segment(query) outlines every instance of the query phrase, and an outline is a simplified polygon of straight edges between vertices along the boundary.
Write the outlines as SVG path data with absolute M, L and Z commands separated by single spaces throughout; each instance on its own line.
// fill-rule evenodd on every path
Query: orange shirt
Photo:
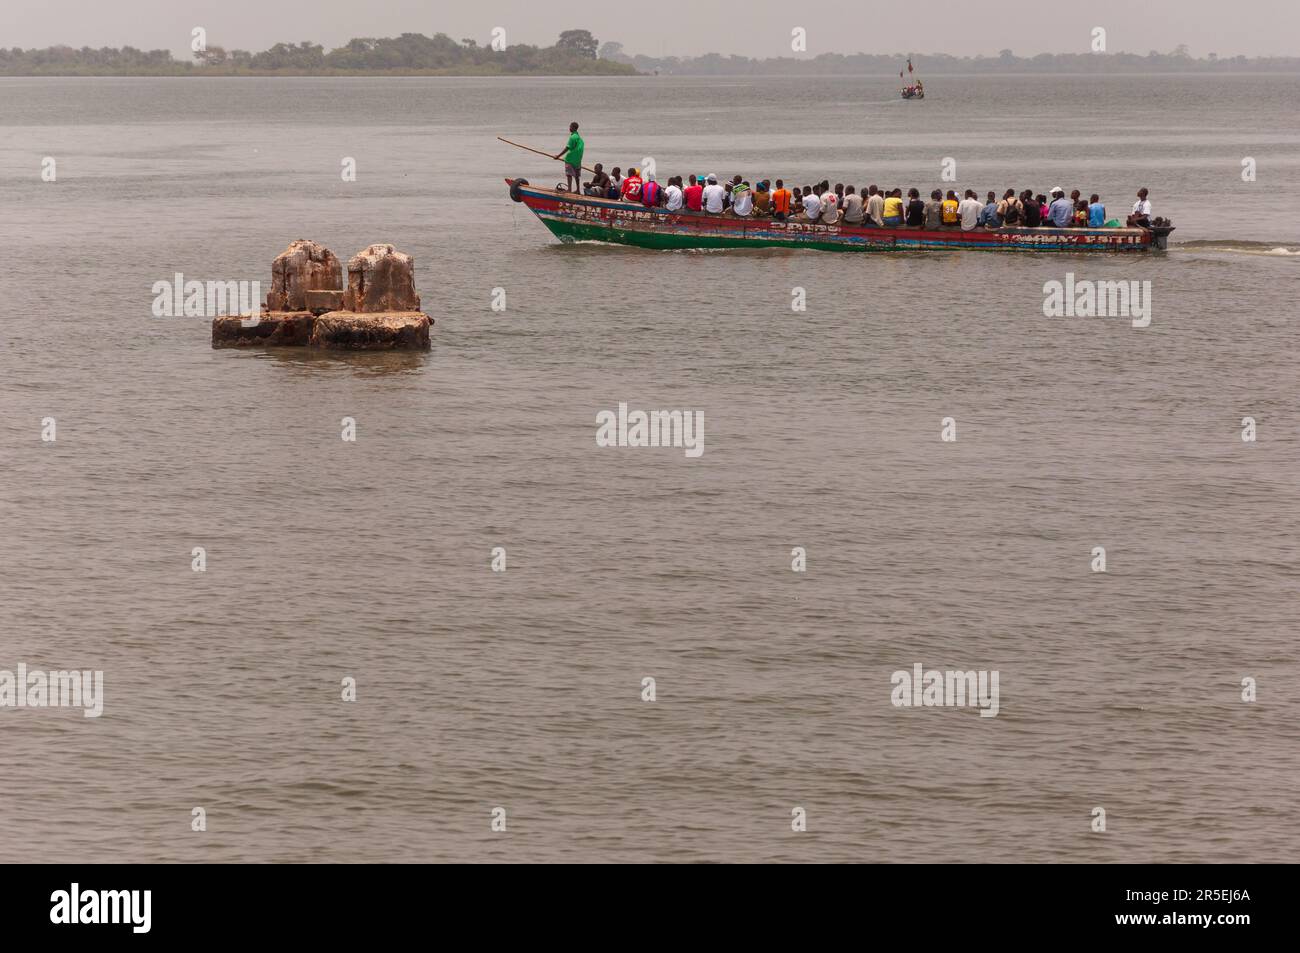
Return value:
M 782 188 L 773 192 L 771 196 L 772 207 L 773 211 L 783 214 L 788 214 L 790 207 L 790 203 L 792 194 L 788 189 Z

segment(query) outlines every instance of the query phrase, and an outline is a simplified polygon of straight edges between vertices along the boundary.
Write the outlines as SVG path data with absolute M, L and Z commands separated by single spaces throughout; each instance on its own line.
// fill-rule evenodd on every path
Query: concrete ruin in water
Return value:
M 272 286 L 261 314 L 257 318 L 228 315 L 213 318 L 212 347 L 287 346 L 356 349 L 429 349 L 431 318 L 420 310 L 420 296 L 415 292 L 413 259 L 388 244 L 372 244 L 348 261 L 348 283 L 344 289 L 341 262 L 330 250 L 317 242 L 303 239 L 293 241 L 272 263 Z

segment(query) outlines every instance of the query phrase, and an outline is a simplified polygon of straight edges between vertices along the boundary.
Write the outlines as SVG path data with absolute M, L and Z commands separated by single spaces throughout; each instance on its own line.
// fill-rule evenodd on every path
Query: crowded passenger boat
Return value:
M 986 192 L 982 199 L 974 189 L 932 189 L 927 200 L 918 188 L 821 182 L 796 185 L 779 178 L 691 174 L 660 177 L 633 167 L 582 166 L 581 140 L 574 122 L 567 150 L 551 157 L 565 162 L 566 181 L 552 190 L 531 187 L 525 179 L 507 179 L 513 199 L 526 203 L 561 240 L 597 240 L 662 247 L 727 247 L 739 244 L 808 244 L 842 248 L 965 246 L 1058 249 L 1099 248 L 1164 248 L 1172 224 L 1154 216 L 1148 188 L 1141 188 L 1123 223 L 1112 217 L 1099 193 L 1053 187 L 1045 193 L 1028 188 Z

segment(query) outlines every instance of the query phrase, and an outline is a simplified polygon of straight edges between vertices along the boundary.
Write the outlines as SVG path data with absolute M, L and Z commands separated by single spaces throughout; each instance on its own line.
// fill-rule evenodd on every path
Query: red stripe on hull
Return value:
M 931 229 L 904 227 L 855 227 L 842 224 L 828 225 L 796 217 L 784 221 L 689 212 L 674 213 L 626 202 L 523 186 L 518 190 L 523 203 L 535 213 L 544 213 L 583 223 L 610 225 L 632 230 L 656 230 L 662 227 L 689 232 L 693 230 L 759 243 L 765 238 L 786 242 L 802 240 L 866 245 L 918 244 L 939 247 L 1004 248 L 1032 248 L 1039 245 L 1059 250 L 1062 245 L 1087 249 L 1144 249 L 1151 244 L 1151 233 L 1143 229 L 1025 228 L 963 231 L 959 228 Z

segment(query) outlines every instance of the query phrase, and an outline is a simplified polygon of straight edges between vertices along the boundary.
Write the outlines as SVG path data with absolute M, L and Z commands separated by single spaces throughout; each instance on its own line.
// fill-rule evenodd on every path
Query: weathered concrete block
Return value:
M 430 326 L 432 322 L 428 315 L 416 311 L 394 312 L 369 312 L 335 311 L 316 317 L 309 342 L 311 346 L 357 349 L 428 349 L 430 345 Z
M 327 248 L 312 240 L 295 240 L 272 263 L 272 287 L 267 297 L 267 310 L 287 312 L 307 310 L 306 292 L 314 290 L 343 290 L 342 268 L 339 259 Z
M 342 310 L 344 293 L 341 289 L 337 290 L 311 289 L 304 292 L 305 309 L 319 315 L 331 311 Z
M 370 313 L 387 312 L 419 312 L 420 300 L 414 286 L 414 263 L 410 256 L 397 251 L 392 244 L 373 244 L 353 257 L 348 264 L 348 287 L 344 297 L 344 310 Z
M 222 316 L 212 319 L 212 344 L 213 348 L 251 346 L 306 346 L 309 342 L 316 316 L 309 312 L 289 312 L 263 311 L 256 324 L 244 325 L 246 319 L 238 316 Z

